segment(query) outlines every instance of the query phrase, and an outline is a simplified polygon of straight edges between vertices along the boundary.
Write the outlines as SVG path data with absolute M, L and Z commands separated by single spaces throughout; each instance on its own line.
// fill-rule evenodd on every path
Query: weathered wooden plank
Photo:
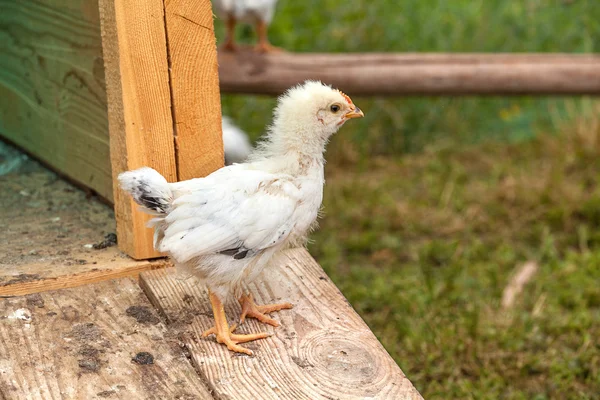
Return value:
M 71 289 L 0 300 L 0 393 L 10 399 L 157 399 L 213 399 L 184 354 L 177 337 L 168 332 L 136 283 L 128 278 Z
M 131 259 L 114 247 L 101 250 L 86 250 L 70 253 L 66 263 L 56 263 L 56 261 L 48 261 L 33 263 L 26 263 L 15 265 L 0 265 L 0 297 L 18 296 L 60 289 L 71 288 L 113 279 L 127 277 L 137 278 L 141 272 L 173 266 L 167 259 L 145 260 L 138 261 Z
M 204 176 L 223 166 L 224 160 L 221 128 L 221 110 L 216 45 L 212 12 L 210 0 L 165 0 L 165 16 L 170 67 L 170 79 L 175 123 L 176 151 L 179 181 Z
M 295 305 L 293 309 L 280 312 L 274 316 L 283 324 L 276 329 L 249 319 L 239 330 L 243 333 L 265 331 L 275 332 L 271 338 L 243 344 L 254 351 L 254 357 L 242 356 L 230 352 L 211 338 L 201 339 L 202 331 L 211 327 L 213 320 L 205 290 L 192 279 L 180 279 L 164 270 L 141 273 L 139 282 L 151 301 L 167 316 L 169 323 L 176 325 L 189 324 L 189 332 L 185 341 L 197 369 L 217 398 L 272 399 L 422 399 L 419 394 L 365 324 L 320 267 L 304 249 L 286 251 L 276 262 L 276 266 L 249 288 L 258 303 L 289 301 Z M 231 301 L 226 308 L 231 319 L 239 317 L 240 309 L 236 301 Z
M 85 193 L 30 161 L 22 166 L 26 171 L 0 176 L 0 244 L 0 296 L 20 295 L 75 286 L 125 276 L 136 276 L 142 271 L 167 265 L 164 259 L 152 261 L 135 261 L 119 251 L 116 247 L 109 247 L 115 243 L 104 237 L 115 233 L 114 213 L 110 207 L 93 198 L 87 198 Z
M 569 54 L 489 54 L 365 53 L 343 54 L 285 53 L 259 54 L 246 50 L 236 52 L 219 52 L 220 85 L 223 92 L 280 95 L 286 88 L 308 79 L 318 79 L 336 86 L 354 95 L 548 95 L 600 95 L 600 57 L 595 55 Z
M 108 112 L 110 136 L 110 153 L 114 180 L 120 172 L 145 166 L 153 167 L 170 181 L 177 179 L 173 132 L 173 121 L 171 113 L 171 103 L 163 6 L 162 0 L 99 0 L 106 76 L 106 86 L 109 103 Z M 145 227 L 150 217 L 139 212 L 130 197 L 115 184 L 114 191 L 115 208 L 120 248 L 135 259 L 142 259 L 160 256 L 152 247 L 152 230 Z
M 112 181 L 109 157 L 109 145 L 106 98 L 98 13 L 96 2 L 61 0 L 22 1 L 0 0 L 0 135 L 8 139 L 71 178 L 94 190 L 107 199 L 112 199 Z

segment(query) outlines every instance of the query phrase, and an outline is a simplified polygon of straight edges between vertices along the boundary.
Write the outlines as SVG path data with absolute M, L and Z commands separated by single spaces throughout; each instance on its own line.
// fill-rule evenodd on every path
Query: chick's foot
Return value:
M 255 47 L 255 51 L 261 53 L 270 53 L 283 52 L 283 49 L 271 45 L 268 39 L 267 32 L 267 28 L 268 30 L 267 24 L 263 21 L 259 21 L 256 26 L 256 30 L 258 35 L 258 42 Z
M 232 351 L 249 355 L 253 355 L 252 351 L 237 344 L 265 338 L 266 338 L 272 335 L 268 333 L 248 334 L 235 334 L 233 333 L 237 326 L 235 325 L 229 328 L 226 317 L 223 304 L 215 294 L 209 293 L 215 319 L 215 326 L 203 332 L 202 336 L 205 337 L 214 334 L 218 343 L 226 345 L 228 349 Z
M 255 46 L 254 50 L 259 53 L 280 53 L 285 52 L 285 50 L 279 47 L 274 46 L 267 42 L 262 42 L 264 43 L 259 43 Z
M 242 310 L 240 318 L 240 324 L 244 322 L 246 317 L 252 317 L 257 319 L 262 322 L 276 327 L 280 325 L 280 323 L 266 315 L 267 314 L 284 309 L 290 309 L 294 306 L 289 303 L 285 303 L 265 305 L 256 305 L 251 294 L 245 294 L 240 297 L 239 301 L 242 307 Z

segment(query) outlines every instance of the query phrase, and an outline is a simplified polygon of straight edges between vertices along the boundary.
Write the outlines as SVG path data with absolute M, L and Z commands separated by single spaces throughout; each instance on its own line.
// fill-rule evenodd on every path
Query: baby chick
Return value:
M 232 51 L 236 50 L 235 39 L 235 28 L 238 22 L 243 22 L 255 25 L 258 38 L 258 42 L 255 48 L 258 52 L 266 53 L 279 50 L 278 48 L 271 45 L 268 39 L 267 31 L 268 27 L 272 20 L 277 2 L 277 0 L 213 0 L 214 10 L 218 17 L 226 21 L 227 29 L 227 37 L 223 48 L 228 51 Z
M 363 117 L 363 113 L 347 95 L 320 82 L 309 81 L 290 89 L 278 99 L 273 121 L 264 139 L 250 156 L 249 162 L 224 167 L 205 177 L 170 184 L 156 170 L 144 168 L 120 174 L 119 180 L 123 189 L 130 193 L 135 201 L 156 217 L 151 222 L 155 230 L 154 245 L 159 251 L 168 253 L 178 266 L 192 271 L 195 276 L 207 285 L 216 325 L 205 332 L 205 336 L 215 334 L 218 342 L 226 345 L 230 350 L 251 355 L 251 351 L 238 344 L 267 337 L 266 333 L 242 335 L 232 333 L 227 321 L 223 304 L 228 295 L 234 295 L 242 305 L 241 322 L 246 317 L 253 317 L 277 327 L 279 323 L 265 314 L 292 307 L 289 303 L 261 306 L 255 304 L 251 294 L 243 292 L 245 285 L 257 278 L 276 253 L 286 248 L 305 245 L 308 234 L 316 221 L 323 197 L 324 171 L 324 151 L 329 139 L 347 120 Z

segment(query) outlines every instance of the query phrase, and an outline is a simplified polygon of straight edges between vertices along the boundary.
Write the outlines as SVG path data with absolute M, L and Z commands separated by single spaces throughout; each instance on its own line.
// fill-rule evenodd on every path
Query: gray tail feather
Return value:
M 135 202 L 143 207 L 147 213 L 155 215 L 165 214 L 169 212 L 173 199 L 173 195 L 171 190 L 169 184 L 163 176 L 154 169 L 148 167 L 144 167 L 139 169 L 122 173 L 118 177 L 121 187 L 131 195 Z

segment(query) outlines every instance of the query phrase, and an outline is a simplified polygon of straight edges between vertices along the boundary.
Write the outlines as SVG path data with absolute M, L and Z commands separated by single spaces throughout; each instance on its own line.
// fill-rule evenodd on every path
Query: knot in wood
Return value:
M 311 375 L 317 377 L 320 387 L 333 393 L 352 395 L 357 393 L 357 389 L 366 394 L 371 393 L 377 393 L 381 390 L 381 386 L 387 383 L 385 368 L 381 368 L 381 362 L 374 354 L 371 341 L 365 341 L 360 332 L 341 330 L 316 331 L 304 339 L 300 345 L 299 358 L 302 364 L 295 363 L 304 368 L 311 368 Z

